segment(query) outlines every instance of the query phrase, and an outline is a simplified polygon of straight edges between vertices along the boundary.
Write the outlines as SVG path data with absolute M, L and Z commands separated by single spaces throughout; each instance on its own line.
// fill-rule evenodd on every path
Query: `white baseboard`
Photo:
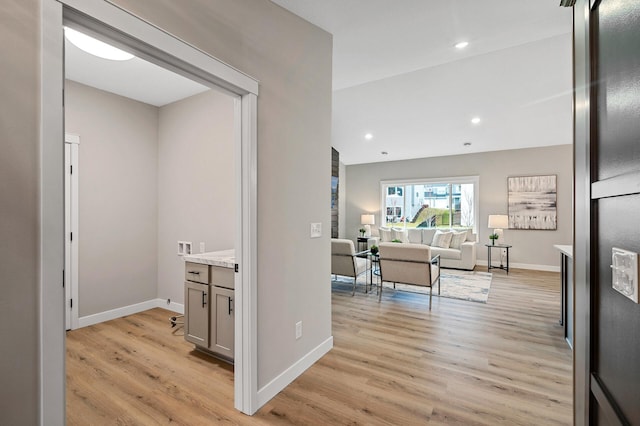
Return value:
M 165 299 L 155 299 L 157 305 L 155 307 L 166 309 L 174 312 L 180 314 L 184 314 L 184 305 L 172 301 L 168 305 Z
M 516 263 L 510 262 L 509 266 L 510 268 L 542 271 L 556 272 L 560 272 L 560 266 L 546 265 L 529 264 L 523 263 Z M 485 260 L 477 260 L 475 265 L 483 266 L 487 266 L 488 262 Z
M 184 314 L 184 305 L 173 302 L 167 305 L 166 300 L 160 299 L 153 299 L 147 301 L 98 313 L 82 317 L 78 320 L 80 328 L 119 318 L 152 309 L 157 307 L 167 309 L 180 314 Z
M 322 357 L 333 348 L 333 337 L 331 336 L 302 358 L 259 390 L 257 396 L 258 408 L 261 407 L 270 400 Z

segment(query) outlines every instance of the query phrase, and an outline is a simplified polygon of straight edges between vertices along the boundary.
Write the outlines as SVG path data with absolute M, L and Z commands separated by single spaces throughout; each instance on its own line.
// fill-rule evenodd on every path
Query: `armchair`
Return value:
M 357 278 L 360 274 L 365 273 L 370 269 L 370 261 L 366 255 L 369 251 L 364 251 L 356 253 L 353 241 L 346 239 L 331 239 L 332 250 L 331 255 L 331 274 L 344 276 L 353 277 L 353 290 L 352 295 L 355 295 L 355 291 Z
M 429 246 L 407 243 L 380 243 L 379 247 L 380 261 L 380 270 L 381 276 L 379 294 L 379 301 L 381 300 L 384 281 L 396 283 L 400 283 L 426 287 L 430 287 L 429 302 L 429 308 L 431 311 L 433 286 L 437 280 L 438 286 L 438 294 L 440 294 L 440 255 L 431 256 L 431 249 Z

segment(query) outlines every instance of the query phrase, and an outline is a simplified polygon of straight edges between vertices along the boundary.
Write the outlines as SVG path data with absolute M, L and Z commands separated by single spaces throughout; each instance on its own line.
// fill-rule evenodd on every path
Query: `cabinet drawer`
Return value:
M 211 266 L 211 284 L 217 286 L 232 289 L 236 288 L 234 287 L 235 280 L 234 269 L 215 266 Z
M 188 281 L 197 282 L 207 284 L 209 284 L 210 280 L 209 271 L 209 265 L 190 262 L 186 262 L 185 269 L 185 279 Z

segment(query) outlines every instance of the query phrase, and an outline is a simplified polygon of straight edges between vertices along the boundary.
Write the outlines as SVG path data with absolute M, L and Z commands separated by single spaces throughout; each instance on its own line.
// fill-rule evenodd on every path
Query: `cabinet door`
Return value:
M 209 347 L 212 351 L 230 359 L 234 359 L 234 321 L 235 317 L 234 300 L 234 290 L 211 286 L 213 302 L 213 308 L 211 322 L 211 343 Z
M 209 306 L 210 302 L 209 287 L 208 285 L 191 282 L 185 282 L 185 305 L 184 328 L 184 334 L 185 340 L 201 346 L 209 347 Z

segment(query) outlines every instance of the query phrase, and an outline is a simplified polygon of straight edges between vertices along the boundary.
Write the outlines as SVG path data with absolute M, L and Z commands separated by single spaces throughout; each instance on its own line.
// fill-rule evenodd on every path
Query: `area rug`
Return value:
M 492 277 L 492 273 L 473 271 L 443 270 L 441 272 L 441 287 L 440 296 L 449 298 L 472 301 L 482 303 L 487 303 Z M 339 276 L 335 279 L 332 275 L 332 284 L 337 286 L 336 289 L 352 291 L 352 278 Z M 396 291 L 425 294 L 429 294 L 429 288 L 400 284 L 396 284 Z M 357 291 L 361 291 L 369 277 L 362 275 L 357 279 Z M 385 294 L 393 290 L 393 283 L 385 282 L 384 287 Z M 433 290 L 433 295 L 438 296 L 438 288 L 436 284 Z M 377 282 L 378 277 L 374 276 L 374 282 Z M 373 294 L 377 293 L 374 287 Z

